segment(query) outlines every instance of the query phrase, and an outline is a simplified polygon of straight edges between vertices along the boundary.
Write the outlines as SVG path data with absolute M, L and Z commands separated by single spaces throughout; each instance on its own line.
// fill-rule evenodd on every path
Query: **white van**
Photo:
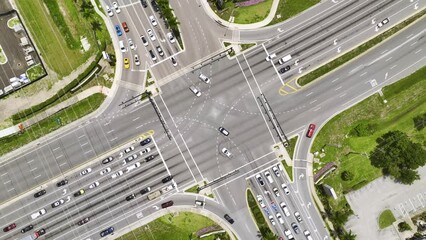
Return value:
M 284 58 L 279 59 L 278 63 L 281 65 L 285 63 L 286 62 L 287 62 L 292 59 L 291 55 L 289 54 L 283 57 Z
M 119 46 L 122 52 L 126 52 L 127 50 L 127 49 L 124 45 L 124 44 L 123 40 L 120 40 L 119 42 Z

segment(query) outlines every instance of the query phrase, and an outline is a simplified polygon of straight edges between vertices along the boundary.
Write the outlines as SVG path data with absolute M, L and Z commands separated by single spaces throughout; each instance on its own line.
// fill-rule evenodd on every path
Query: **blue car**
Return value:
M 103 237 L 113 233 L 114 232 L 114 228 L 112 227 L 110 227 L 106 229 L 100 233 L 100 236 Z
M 115 28 L 118 36 L 122 36 L 122 32 L 120 26 L 119 25 L 115 25 Z

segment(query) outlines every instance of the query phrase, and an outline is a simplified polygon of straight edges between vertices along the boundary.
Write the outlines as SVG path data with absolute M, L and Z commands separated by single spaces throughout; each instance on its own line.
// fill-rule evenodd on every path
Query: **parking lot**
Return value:
M 394 181 L 388 178 L 381 178 L 377 179 L 361 189 L 350 193 L 346 197 L 353 210 L 355 215 L 351 217 L 346 226 L 350 229 L 357 235 L 359 239 L 399 239 L 396 229 L 392 227 L 383 230 L 379 230 L 378 225 L 378 218 L 381 212 L 386 209 L 390 209 L 397 220 L 412 216 L 426 210 L 426 193 L 424 186 L 426 179 L 426 168 L 424 167 L 419 169 L 420 180 L 416 181 L 411 185 L 406 185 L 394 183 Z
M 27 78 L 28 77 L 21 74 L 25 74 L 27 69 L 40 63 L 40 59 L 30 39 L 22 25 L 16 12 L 13 11 L 0 16 L 0 44 L 4 58 L 0 58 L 0 90 L 7 92 L 20 87 L 30 82 Z

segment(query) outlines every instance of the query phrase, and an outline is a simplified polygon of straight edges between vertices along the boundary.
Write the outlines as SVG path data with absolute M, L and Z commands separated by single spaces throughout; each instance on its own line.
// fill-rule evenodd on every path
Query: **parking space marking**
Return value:
M 29 164 L 35 160 L 33 159 L 29 161 L 26 162 Z
M 2 177 L 8 174 L 7 172 L 6 172 L 2 174 L 1 177 Z
M 136 117 L 136 118 L 131 121 L 136 121 L 141 117 Z
M 111 130 L 106 133 L 109 134 L 113 132 L 115 130 Z
M 33 179 L 36 179 L 42 176 L 40 175 L 37 176 Z
M 15 189 L 13 188 L 11 189 L 9 189 L 8 192 L 13 191 Z
M 4 182 L 4 186 L 5 185 L 11 182 L 11 180 L 7 180 L 9 181 Z
M 82 138 L 86 136 L 84 134 L 80 136 L 77 138 Z
M 61 147 L 57 147 L 52 150 L 53 151 L 55 151 L 59 149 Z
M 88 144 L 88 142 L 84 142 L 86 143 L 81 144 L 82 147 Z
M 114 141 L 118 138 L 116 137 L 115 137 L 110 140 L 110 141 Z
M 38 168 L 36 167 L 32 169 L 29 171 L 34 171 Z
M 61 155 L 57 156 L 56 159 L 63 157 L 62 153 Z
M 87 154 L 93 151 L 91 150 L 89 150 L 84 153 Z
M 66 164 L 66 162 L 64 162 L 59 165 L 60 166 L 62 166 Z

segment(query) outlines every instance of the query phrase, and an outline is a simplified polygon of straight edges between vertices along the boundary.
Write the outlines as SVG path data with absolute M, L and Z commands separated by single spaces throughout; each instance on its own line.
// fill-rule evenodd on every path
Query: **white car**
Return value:
M 277 213 L 276 216 L 280 224 L 284 224 L 284 221 L 280 213 Z
M 46 210 L 44 208 L 35 213 L 31 214 L 31 217 L 34 221 L 34 219 L 38 218 L 38 217 L 43 215 L 46 214 Z
M 151 148 L 147 148 L 143 150 L 140 152 L 140 155 L 142 155 L 151 151 Z
M 264 174 L 267 179 L 269 182 L 269 183 L 273 183 L 273 180 L 271 175 L 269 171 L 265 171 Z
M 280 178 L 280 174 L 278 169 L 275 165 L 273 168 L 272 166 L 272 170 L 278 178 L 279 176 Z
M 141 163 L 140 165 L 140 162 L 136 162 L 136 163 L 128 167 L 127 168 L 127 172 L 129 172 L 134 169 L 140 167 Z
M 272 225 L 275 226 L 276 224 L 274 220 L 272 215 L 269 215 L 269 219 Z
M 111 168 L 109 167 L 105 169 L 104 168 L 101 172 L 100 170 L 100 175 L 103 175 L 107 173 L 111 172 Z
M 136 50 L 137 47 L 133 42 L 131 38 L 129 38 L 128 41 L 129 45 L 131 50 Z
M 199 79 L 208 84 L 210 83 L 210 79 L 205 75 L 201 73 L 199 76 Z
M 290 240 L 293 240 L 294 238 L 294 237 L 289 229 L 286 229 L 284 232 L 286 237 Z
M 284 212 L 287 217 L 291 216 L 290 215 L 290 213 L 288 209 L 288 208 L 284 202 L 282 202 L 281 201 L 280 206 Z
M 97 181 L 95 182 L 90 185 L 89 184 L 89 189 L 92 189 L 100 185 L 101 184 Z
M 84 170 L 79 174 L 82 176 L 86 175 L 92 171 L 92 169 L 90 168 L 88 168 Z
M 307 240 L 313 240 L 313 239 L 309 231 L 307 230 L 306 230 L 303 232 Z
M 279 189 L 275 187 L 274 186 L 273 191 L 276 196 L 277 197 L 281 196 L 280 195 L 278 190 Z
M 221 152 L 229 158 L 233 157 L 232 156 L 231 152 L 226 148 L 222 148 Z
M 122 175 L 123 175 L 123 171 L 119 170 L 121 171 L 118 171 L 111 176 L 112 179 L 114 179 Z
M 261 195 L 257 195 L 257 199 L 262 208 L 266 207 L 266 206 L 263 201 L 263 197 Z
M 266 58 L 266 61 L 270 61 L 277 56 L 276 55 L 275 53 L 270 55 L 269 54 Z
M 170 32 L 169 31 L 166 35 L 170 42 L 171 43 L 175 43 L 175 39 L 172 33 Z
M 124 150 L 125 153 L 128 153 L 134 150 L 134 146 L 132 146 Z
M 66 202 L 62 199 L 61 199 L 59 200 L 58 200 L 51 204 L 52 208 L 58 207 L 59 206 L 63 204 L 64 203 Z
M 134 61 L 136 66 L 139 66 L 140 64 L 140 60 L 138 55 L 136 53 L 134 56 Z
M 154 27 L 158 25 L 156 19 L 155 21 L 155 17 L 151 15 L 150 17 L 149 15 L 149 19 L 151 23 Z
M 117 2 L 113 2 L 112 4 L 117 14 L 121 12 L 121 9 L 119 7 Z
M 153 31 L 151 30 L 153 29 L 147 29 L 147 30 L 148 35 L 153 42 L 154 40 L 155 42 L 156 38 Z
M 288 194 L 289 196 L 290 192 L 286 184 L 283 183 L 281 186 L 287 196 Z
M 112 17 L 114 14 L 113 12 L 107 4 L 106 6 L 106 10 L 108 14 L 108 16 Z
M 299 223 L 302 222 L 302 219 L 300 214 L 297 210 L 294 214 L 294 215 L 296 219 Z
M 388 20 L 390 19 L 386 18 L 385 19 L 378 23 L 377 26 L 379 28 L 383 27 L 385 25 L 390 21 Z

